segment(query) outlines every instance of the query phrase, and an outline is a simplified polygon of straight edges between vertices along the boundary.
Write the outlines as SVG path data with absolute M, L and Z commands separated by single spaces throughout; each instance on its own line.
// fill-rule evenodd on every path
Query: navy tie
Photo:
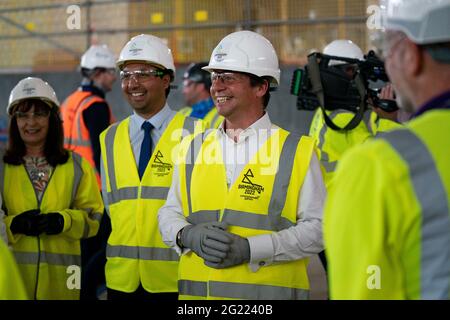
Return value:
M 139 175 L 139 177 L 141 180 L 144 173 L 151 156 L 152 145 L 151 134 L 150 134 L 152 129 L 154 128 L 152 124 L 148 122 L 143 122 L 141 129 L 145 130 L 144 131 L 144 137 L 143 141 L 141 145 L 139 161 L 138 169 Z

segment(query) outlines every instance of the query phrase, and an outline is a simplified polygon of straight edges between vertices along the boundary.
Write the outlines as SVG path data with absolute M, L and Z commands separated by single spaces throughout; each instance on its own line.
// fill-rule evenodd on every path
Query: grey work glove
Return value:
M 214 222 L 201 223 L 196 225 L 189 225 L 183 228 L 181 232 L 181 242 L 183 246 L 190 249 L 206 261 L 214 263 L 220 263 L 225 257 L 232 239 L 228 237 L 224 231 L 227 227 L 226 223 L 216 221 Z M 205 246 L 205 242 L 208 242 L 209 246 Z
M 245 263 L 250 261 L 250 250 L 249 243 L 247 239 L 235 234 L 225 231 L 221 232 L 225 234 L 231 239 L 231 243 L 229 245 L 229 249 L 226 253 L 226 255 L 221 262 L 205 261 L 205 265 L 213 268 L 220 269 L 231 267 Z M 206 246 L 210 245 L 207 241 Z

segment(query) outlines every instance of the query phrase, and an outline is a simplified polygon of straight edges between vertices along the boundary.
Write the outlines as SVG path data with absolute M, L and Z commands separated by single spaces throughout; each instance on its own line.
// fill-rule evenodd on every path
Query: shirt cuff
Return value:
M 182 229 L 188 225 L 191 225 L 187 222 L 176 222 L 177 225 L 172 228 L 174 229 L 172 230 L 177 231 L 172 234 L 172 238 L 171 241 L 173 245 L 173 249 L 175 249 L 179 256 L 180 255 L 184 254 L 190 251 L 190 249 L 186 248 L 182 249 L 177 245 L 177 241 L 176 240 L 178 232 Z
M 270 234 L 263 234 L 265 235 L 260 235 L 247 238 L 249 243 L 250 251 L 250 259 L 249 266 L 252 272 L 258 271 L 261 267 L 269 265 L 273 263 L 274 249 L 272 238 Z

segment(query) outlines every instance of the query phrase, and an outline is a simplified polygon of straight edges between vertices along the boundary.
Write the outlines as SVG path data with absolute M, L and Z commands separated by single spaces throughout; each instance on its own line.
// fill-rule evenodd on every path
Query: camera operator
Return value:
M 329 189 L 337 163 L 345 151 L 356 145 L 360 144 L 379 133 L 398 127 L 400 125 L 392 120 L 396 119 L 396 113 L 384 111 L 376 106 L 374 109 L 368 108 L 364 113 L 362 120 L 353 128 L 346 130 L 335 130 L 329 127 L 326 122 L 321 108 L 317 109 L 311 124 L 309 135 L 315 138 L 317 142 L 319 151 L 319 158 L 325 170 L 324 177 L 327 189 Z M 336 40 L 328 44 L 324 49 L 323 54 L 353 59 L 364 60 L 364 55 L 361 49 L 350 40 Z M 334 124 L 341 128 L 346 126 L 355 116 L 355 112 L 348 110 L 343 107 L 325 111 Z M 337 60 L 330 60 L 328 65 L 330 69 L 339 72 L 350 80 L 354 78 L 357 72 L 357 65 Z M 337 95 L 341 95 L 345 99 L 346 90 L 333 83 L 334 87 L 330 89 Z M 383 98 L 394 99 L 392 88 L 387 87 L 383 92 Z M 324 87 L 328 84 L 324 82 Z

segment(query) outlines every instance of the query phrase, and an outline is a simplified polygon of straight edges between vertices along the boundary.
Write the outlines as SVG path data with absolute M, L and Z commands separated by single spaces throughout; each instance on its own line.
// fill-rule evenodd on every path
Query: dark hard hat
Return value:
M 187 68 L 183 76 L 183 79 L 188 79 L 194 82 L 199 83 L 203 83 L 205 86 L 207 90 L 209 90 L 211 86 L 211 77 L 210 72 L 201 69 L 204 67 L 208 65 L 208 63 L 206 62 L 200 62 L 198 63 L 191 63 Z

